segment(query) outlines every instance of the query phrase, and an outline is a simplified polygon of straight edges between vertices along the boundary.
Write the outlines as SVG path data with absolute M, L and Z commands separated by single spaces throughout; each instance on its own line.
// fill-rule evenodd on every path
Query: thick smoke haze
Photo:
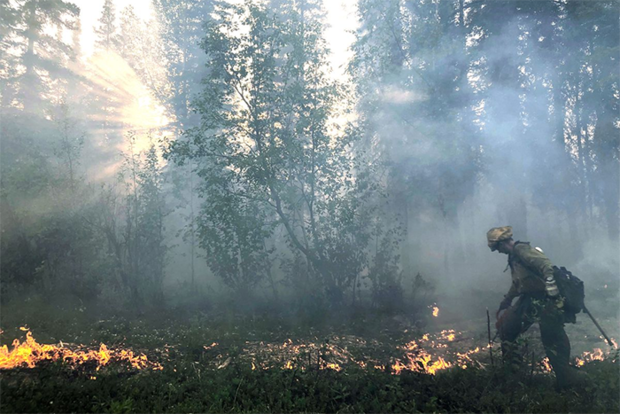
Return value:
M 157 0 L 146 11 L 105 0 L 93 19 L 90 5 L 57 1 L 55 12 L 62 22 L 42 16 L 35 26 L 28 19 L 32 2 L 3 3 L 2 96 L 3 290 L 7 303 L 21 295 L 53 294 L 54 288 L 78 301 L 113 302 L 120 308 L 146 309 L 169 303 L 179 307 L 194 300 L 206 309 L 214 301 L 230 297 L 245 305 L 263 301 L 329 308 L 358 303 L 380 309 L 392 295 L 403 311 L 415 300 L 418 276 L 433 286 L 439 298 L 488 293 L 488 307 L 495 307 L 510 283 L 504 256 L 489 252 L 484 235 L 491 226 L 513 225 L 515 238 L 542 248 L 555 264 L 566 266 L 582 277 L 589 292 L 619 288 L 618 233 L 618 90 L 617 3 L 605 2 L 360 1 L 349 27 L 350 50 L 343 54 L 333 16 L 342 15 L 318 1 L 215 4 Z M 87 21 L 94 36 L 92 54 L 82 32 Z

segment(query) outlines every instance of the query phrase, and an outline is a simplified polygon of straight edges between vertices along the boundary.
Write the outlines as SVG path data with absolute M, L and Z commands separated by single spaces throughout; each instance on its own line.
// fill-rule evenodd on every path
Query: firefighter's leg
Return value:
M 542 313 L 540 320 L 541 339 L 550 363 L 556 375 L 557 383 L 560 388 L 564 387 L 569 383 L 572 372 L 569 365 L 570 353 L 570 343 L 565 331 L 563 321 L 563 316 L 561 312 L 554 308 L 553 303 L 550 303 Z
M 521 332 L 523 323 L 521 314 L 518 310 L 519 306 L 510 306 L 501 317 L 498 326 L 501 342 L 501 346 L 504 366 L 510 369 L 518 369 L 518 368 L 522 362 L 522 356 L 516 343 L 516 340 Z

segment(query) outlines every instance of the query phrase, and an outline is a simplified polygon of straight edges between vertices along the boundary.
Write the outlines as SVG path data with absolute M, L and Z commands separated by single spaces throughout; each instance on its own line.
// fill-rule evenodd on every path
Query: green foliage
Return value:
M 164 60 L 168 81 L 171 85 L 169 92 L 164 96 L 157 91 L 160 98 L 175 114 L 177 126 L 184 129 L 193 127 L 198 124 L 198 117 L 192 111 L 192 101 L 199 91 L 198 86 L 206 72 L 205 63 L 206 57 L 199 44 L 204 36 L 204 24 L 209 20 L 215 2 L 211 1 L 171 0 L 154 0 L 153 4 L 158 24 L 160 42 L 165 56 Z
M 394 253 L 398 250 L 398 245 L 402 237 L 399 233 L 399 228 L 384 230 L 377 225 L 376 231 L 374 236 L 375 242 L 375 249 L 372 264 L 369 268 L 368 278 L 372 281 L 372 300 L 373 304 L 383 311 L 394 313 L 403 309 L 404 301 L 402 282 L 402 273 L 399 268 L 399 256 Z
M 223 6 L 216 11 L 217 18 L 207 23 L 203 46 L 208 55 L 209 72 L 204 82 L 205 88 L 196 104 L 203 124 L 187 133 L 187 140 L 173 142 L 168 156 L 181 164 L 193 159 L 202 182 L 199 190 L 204 201 L 199 219 L 201 246 L 206 250 L 209 267 L 231 287 L 253 286 L 266 277 L 272 261 L 274 231 L 280 228 L 291 251 L 282 260 L 290 268 L 306 265 L 305 275 L 337 303 L 367 263 L 365 250 L 370 239 L 367 221 L 371 211 L 367 201 L 375 188 L 374 177 L 363 175 L 365 168 L 351 153 L 355 132 L 336 134 L 330 131 L 330 118 L 337 115 L 334 104 L 343 97 L 337 86 L 326 77 L 326 49 L 320 22 L 311 19 L 303 20 L 295 5 L 283 5 L 277 14 L 260 5 L 249 2 L 238 6 Z
M 165 44 L 159 34 L 156 20 L 148 20 L 137 15 L 132 5 L 130 5 L 123 9 L 120 15 L 120 23 L 115 48 L 128 65 L 135 71 L 144 86 L 149 90 L 153 97 L 163 104 L 170 96 L 172 88 L 163 64 L 166 58 Z
M 92 300 L 97 295 L 102 278 L 107 268 L 106 259 L 100 252 L 100 247 L 103 242 L 102 234 L 92 225 L 97 213 L 92 189 L 87 186 L 80 174 L 79 161 L 82 144 L 80 127 L 64 102 L 59 105 L 51 122 L 34 118 L 29 126 L 21 123 L 19 118 L 13 118 L 4 125 L 3 145 L 7 144 L 10 150 L 3 152 L 0 200 L 3 218 L 1 243 L 3 294 L 10 297 L 21 291 L 32 291 L 48 294 L 63 292 L 84 301 Z
M 119 182 L 125 190 L 117 195 L 121 197 L 123 224 L 117 225 L 115 220 L 104 221 L 103 225 L 108 238 L 109 245 L 113 247 L 112 252 L 116 257 L 118 272 L 121 277 L 123 288 L 131 292 L 132 299 L 141 303 L 144 299 L 151 303 L 161 303 L 163 296 L 163 283 L 167 249 L 164 238 L 164 219 L 169 212 L 165 200 L 163 167 L 155 143 L 150 138 L 150 145 L 146 151 L 138 152 L 136 148 L 136 134 L 130 131 L 127 136 L 129 150 L 124 155 L 124 163 L 119 175 Z M 113 199 L 109 198 L 105 208 L 112 209 L 116 208 Z M 111 218 L 119 212 L 108 210 L 107 215 Z M 110 194 L 111 198 L 118 196 Z
M 132 294 L 161 302 L 166 252 L 163 229 L 163 220 L 167 213 L 163 193 L 163 176 L 156 149 L 153 144 L 141 160 L 135 155 L 125 163 L 132 179 L 126 181 L 125 215 L 121 214 L 116 205 L 118 194 L 105 187 L 100 193 L 87 184 L 81 172 L 81 153 L 83 138 L 81 127 L 71 115 L 65 102 L 61 102 L 52 122 L 40 121 L 41 125 L 32 123 L 27 130 L 16 121 L 3 125 L 8 134 L 3 137 L 3 144 L 10 144 L 11 151 L 3 152 L 0 204 L 3 218 L 0 245 L 3 299 L 9 299 L 17 295 L 46 294 L 87 303 L 97 300 L 103 290 L 110 290 L 113 286 L 133 290 Z M 47 142 L 41 140 L 35 145 L 32 137 L 50 135 Z M 122 229 L 117 221 L 121 216 L 127 219 Z

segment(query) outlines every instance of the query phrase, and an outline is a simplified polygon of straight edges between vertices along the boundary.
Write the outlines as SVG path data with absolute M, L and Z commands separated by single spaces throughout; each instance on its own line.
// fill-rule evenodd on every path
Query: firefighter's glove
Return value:
M 547 277 L 545 281 L 545 288 L 546 294 L 550 297 L 554 298 L 558 297 L 559 293 L 559 290 L 555 280 L 554 277 Z

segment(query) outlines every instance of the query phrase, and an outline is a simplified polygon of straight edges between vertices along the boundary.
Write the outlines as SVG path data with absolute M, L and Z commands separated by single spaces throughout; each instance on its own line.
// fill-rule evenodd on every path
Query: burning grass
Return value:
M 416 327 L 395 328 L 383 319 L 373 325 L 363 320 L 371 336 L 352 331 L 335 335 L 346 330 L 336 326 L 322 331 L 303 326 L 295 330 L 281 322 L 248 320 L 215 320 L 206 316 L 181 323 L 174 321 L 154 326 L 142 321 L 110 320 L 88 325 L 77 325 L 74 332 L 61 334 L 76 341 L 109 344 L 90 347 L 59 342 L 59 336 L 48 336 L 54 344 L 37 343 L 30 332 L 21 333 L 25 338 L 1 349 L 0 363 L 22 354 L 20 362 L 0 370 L 1 412 L 295 412 L 303 411 L 328 412 L 618 412 L 618 358 L 615 352 L 607 353 L 591 344 L 593 350 L 580 354 L 574 363 L 589 375 L 587 387 L 559 394 L 553 389 L 554 379 L 546 370 L 540 349 L 530 348 L 537 359 L 517 375 L 508 375 L 501 369 L 499 344 L 494 344 L 495 365 L 491 364 L 486 338 L 463 326 L 463 331 L 450 329 L 422 332 Z M 43 327 L 34 331 L 44 338 Z M 114 345 L 128 342 L 132 348 Z M 536 332 L 531 335 L 539 342 Z
M 283 342 L 247 341 L 240 347 L 223 347 L 217 342 L 202 346 L 205 365 L 218 370 L 227 368 L 233 360 L 251 366 L 252 370 L 282 369 L 287 370 L 331 370 L 337 372 L 354 365 L 364 369 L 368 367 L 398 375 L 406 371 L 432 375 L 447 369 L 489 368 L 490 360 L 486 357 L 489 350 L 500 353 L 498 347 L 476 345 L 476 341 L 463 333 L 452 330 L 443 330 L 436 333 L 427 333 L 402 345 L 398 345 L 388 353 L 388 360 L 377 358 L 372 351 L 381 345 L 376 339 L 368 341 L 355 335 L 332 336 L 323 340 L 287 340 Z M 166 345 L 157 351 L 160 362 L 150 361 L 145 354 L 135 354 L 131 349 L 115 348 L 111 349 L 103 343 L 96 349 L 89 349 L 83 345 L 61 344 L 39 344 L 27 328 L 19 328 L 27 332 L 24 343 L 15 338 L 10 351 L 7 345 L 0 346 L 0 369 L 4 370 L 22 367 L 33 368 L 38 364 L 48 361 L 62 361 L 72 367 L 91 364 L 97 371 L 111 363 L 124 364 L 138 370 L 146 369 L 161 370 L 170 358 L 170 350 L 176 347 Z M 618 352 L 605 352 L 598 347 L 575 358 L 574 365 L 580 367 L 591 361 L 617 360 Z M 546 356 L 532 367 L 532 372 L 551 373 L 551 367 Z
M 156 370 L 164 369 L 159 363 L 149 361 L 145 354 L 136 355 L 132 350 L 124 349 L 110 349 L 103 343 L 96 349 L 87 349 L 82 345 L 77 347 L 61 343 L 57 345 L 49 344 L 39 344 L 33 337 L 29 330 L 22 328 L 22 330 L 27 330 L 25 342 L 20 342 L 17 338 L 13 342 L 11 351 L 6 345 L 0 346 L 0 369 L 11 369 L 21 367 L 33 368 L 38 364 L 45 361 L 63 361 L 72 366 L 82 365 L 88 363 L 93 363 L 97 371 L 111 362 L 125 363 L 136 369 L 143 369 L 148 368 Z
M 259 364 L 261 356 L 255 356 L 255 366 L 242 357 L 241 348 L 237 355 L 226 357 L 227 365 L 220 368 L 197 361 L 191 355 L 174 352 L 165 360 L 161 371 L 141 370 L 139 375 L 128 377 L 119 375 L 117 371 L 107 369 L 96 372 L 97 382 L 85 375 L 74 376 L 71 365 L 43 365 L 34 370 L 7 370 L 0 373 L 2 403 L 0 407 L 1 412 L 297 412 L 587 412 L 618 412 L 618 363 L 610 360 L 586 362 L 584 367 L 591 376 L 587 387 L 564 393 L 554 392 L 552 375 L 523 376 L 506 374 L 496 367 L 436 370 L 435 375 L 404 369 L 397 376 L 392 369 L 385 370 L 353 363 L 334 370 L 327 361 L 324 367 L 303 369 L 288 359 L 283 366 L 265 369 Z M 305 352 L 302 344 L 287 341 L 275 344 L 272 349 Z M 221 351 L 218 344 L 204 351 L 208 354 Z

